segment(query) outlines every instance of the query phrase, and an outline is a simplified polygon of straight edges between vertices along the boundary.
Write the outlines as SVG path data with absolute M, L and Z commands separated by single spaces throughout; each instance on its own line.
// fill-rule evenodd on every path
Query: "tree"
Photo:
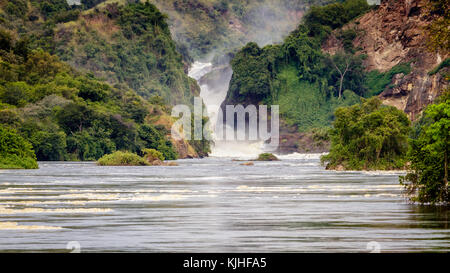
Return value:
M 404 166 L 407 149 L 407 137 L 410 130 L 409 126 L 410 124 L 409 120 L 403 112 L 394 107 L 381 105 L 381 101 L 378 98 L 374 97 L 367 100 L 363 99 L 361 104 L 348 107 L 341 107 L 336 110 L 335 114 L 336 118 L 333 125 L 334 127 L 331 131 L 331 146 L 330 153 L 322 158 L 322 162 L 328 162 L 327 168 L 359 169 L 396 169 Z
M 343 90 L 344 83 L 347 78 L 349 82 L 357 82 L 353 85 L 348 87 L 348 89 L 353 89 L 362 86 L 363 80 L 364 75 L 361 73 L 362 69 L 362 63 L 361 56 L 355 55 L 350 53 L 342 52 L 338 52 L 332 56 L 328 56 L 326 60 L 330 65 L 338 74 L 339 81 L 338 88 L 338 98 L 341 98 Z
M 38 168 L 36 157 L 31 144 L 13 130 L 7 128 L 1 125 L 0 126 L 0 168 L 16 168 L 33 169 Z
M 61 126 L 68 135 L 78 131 L 78 132 L 82 132 L 85 127 L 90 127 L 95 116 L 94 111 L 89 108 L 85 105 L 81 103 L 69 103 L 56 113 L 56 117 L 60 126 Z
M 241 101 L 245 98 L 251 101 L 258 101 L 263 99 L 270 95 L 270 74 L 268 68 L 268 64 L 266 56 L 263 55 L 263 49 L 259 48 L 257 44 L 253 42 L 249 43 L 239 51 L 233 59 L 231 63 L 233 71 L 233 76 L 230 82 L 229 95 L 233 96 L 236 100 Z
M 110 89 L 109 85 L 94 80 L 86 79 L 80 86 L 78 96 L 86 100 L 94 101 L 101 101 L 105 100 L 108 94 Z
M 31 96 L 32 92 L 32 87 L 26 83 L 24 82 L 10 82 L 5 85 L 5 87 L 0 86 L 0 100 L 3 102 L 20 107 L 24 106 L 28 101 Z
M 8 51 L 12 49 L 13 44 L 12 40 L 13 41 L 12 35 L 10 32 L 0 29 L 0 50 L 3 50 Z
M 450 21 L 450 0 L 427 0 L 426 3 L 425 10 L 427 15 L 432 18 L 431 22 L 426 28 L 428 35 L 428 45 L 431 50 L 438 50 L 440 49 L 448 52 L 450 49 L 450 27 L 449 29 Z
M 32 143 L 35 148 L 36 154 L 38 160 L 47 161 L 62 161 L 67 159 L 66 144 L 66 137 L 65 133 L 61 131 L 55 133 L 43 131 L 38 131 L 32 138 Z
M 422 203 L 448 203 L 450 200 L 448 180 L 449 164 L 450 130 L 450 89 L 446 89 L 448 90 L 438 99 L 436 103 L 427 107 L 416 129 L 416 133 L 410 140 L 410 149 L 408 153 L 408 157 L 411 162 L 410 170 L 406 176 L 400 178 L 400 182 L 405 186 L 409 193 L 413 194 L 412 200 Z
M 325 34 L 330 32 L 333 28 L 334 29 L 341 27 L 353 19 L 362 14 L 366 12 L 370 8 L 366 0 L 347 0 L 342 3 L 335 3 L 331 4 L 321 7 L 317 6 L 313 6 L 307 13 L 304 18 L 305 25 L 310 29 L 309 35 L 321 38 L 325 38 Z

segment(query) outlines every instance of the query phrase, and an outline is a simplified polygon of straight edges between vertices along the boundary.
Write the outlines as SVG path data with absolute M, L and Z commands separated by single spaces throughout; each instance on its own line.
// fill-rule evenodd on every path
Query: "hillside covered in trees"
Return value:
M 22 38 L 27 40 L 34 48 L 38 47 L 52 54 L 56 55 L 76 69 L 92 73 L 97 77 L 102 78 L 112 84 L 122 84 L 134 90 L 140 95 L 147 99 L 156 95 L 161 96 L 166 102 L 171 104 L 180 103 L 190 104 L 194 95 L 198 94 L 199 90 L 195 82 L 186 75 L 182 57 L 178 52 L 168 27 L 166 15 L 162 14 L 156 7 L 148 2 L 139 3 L 105 4 L 93 7 L 92 3 L 84 2 L 84 5 L 75 5 L 69 6 L 65 0 L 40 1 L 14 0 L 4 2 L 1 15 L 2 27 L 15 33 Z
M 181 55 L 177 52 L 166 22 L 166 17 L 158 11 L 156 7 L 148 3 L 128 4 L 124 6 L 109 6 L 103 10 L 87 10 L 85 6 L 68 6 L 66 1 L 35 1 L 16 0 L 0 2 L 0 122 L 2 132 L 18 133 L 27 142 L 31 144 L 38 160 L 95 160 L 108 153 L 118 150 L 125 150 L 141 154 L 143 149 L 152 148 L 162 152 L 166 160 L 207 154 L 209 144 L 203 142 L 190 145 L 183 141 L 175 141 L 170 138 L 171 117 L 169 103 L 185 103 L 189 105 L 199 89 L 195 81 L 186 75 Z

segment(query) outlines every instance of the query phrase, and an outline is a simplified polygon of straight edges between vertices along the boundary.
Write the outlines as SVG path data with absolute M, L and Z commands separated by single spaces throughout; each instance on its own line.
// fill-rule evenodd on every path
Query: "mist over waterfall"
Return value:
M 244 18 L 238 20 L 234 19 L 230 19 L 228 23 L 231 30 L 237 33 L 247 33 L 241 39 L 225 45 L 224 48 L 217 48 L 212 50 L 207 54 L 203 56 L 203 61 L 196 60 L 191 66 L 188 75 L 197 81 L 201 90 L 200 95 L 206 107 L 211 132 L 214 144 L 211 148 L 211 152 L 210 156 L 217 157 L 226 157 L 253 158 L 266 150 L 270 151 L 263 141 L 221 140 L 217 133 L 216 126 L 221 105 L 224 101 L 227 95 L 229 85 L 233 72 L 231 68 L 229 57 L 227 54 L 249 42 L 255 42 L 261 47 L 270 44 L 279 43 L 292 31 L 297 27 L 303 15 L 303 10 L 298 8 L 294 10 L 292 5 L 279 5 L 275 2 L 267 1 L 261 1 L 247 11 Z M 173 26 L 173 33 L 185 33 L 180 24 L 181 29 Z M 211 60 L 217 57 L 220 61 L 212 63 Z M 245 29 L 240 25 L 245 22 Z
M 219 140 L 216 136 L 216 125 L 221 103 L 225 100 L 232 74 L 231 68 L 228 64 L 219 66 L 215 66 L 211 63 L 207 62 L 200 62 L 196 61 L 192 65 L 189 71 L 189 76 L 195 79 L 199 84 L 201 90 L 200 95 L 205 105 L 209 119 L 210 128 L 214 142 L 210 156 L 217 157 L 228 157 L 251 158 L 255 157 L 263 151 L 263 142 L 249 142 L 241 141 Z

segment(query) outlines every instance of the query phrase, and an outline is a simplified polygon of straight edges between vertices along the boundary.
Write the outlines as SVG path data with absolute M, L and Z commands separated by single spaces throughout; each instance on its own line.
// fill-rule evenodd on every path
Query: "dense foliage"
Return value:
M 370 91 L 367 86 L 363 63 L 364 56 L 353 52 L 352 46 L 348 46 L 343 51 L 331 56 L 322 52 L 321 47 L 323 41 L 330 32 L 367 11 L 369 7 L 365 0 L 347 0 L 347 1 L 319 7 L 314 7 L 305 15 L 303 23 L 285 39 L 282 44 L 265 46 L 261 48 L 255 43 L 249 43 L 236 53 L 231 62 L 233 73 L 226 101 L 231 103 L 256 104 L 262 103 L 280 105 L 280 115 L 288 125 L 296 125 L 301 132 L 314 128 L 329 126 L 333 118 L 334 109 L 339 106 L 348 106 L 359 102 L 358 96 L 363 96 Z M 344 31 L 340 36 L 350 44 L 355 37 L 354 33 Z
M 322 157 L 322 161 L 328 163 L 327 168 L 336 169 L 361 170 L 373 170 L 380 169 L 385 170 L 402 168 L 404 166 L 407 149 L 407 139 L 410 129 L 410 123 L 408 118 L 402 111 L 390 106 L 383 106 L 378 98 L 375 97 L 367 100 L 362 99 L 362 103 L 348 107 L 342 107 L 337 109 L 335 113 L 336 119 L 333 124 L 333 128 L 331 131 L 331 148 L 329 154 Z
M 0 125 L 0 169 L 34 169 L 39 167 L 36 160 L 36 156 L 32 148 L 31 144 L 19 135 L 13 130 L 5 128 L 4 126 Z
M 146 166 L 150 164 L 142 157 L 136 154 L 128 152 L 117 151 L 113 153 L 105 155 L 98 160 L 97 164 L 101 166 Z
M 169 159 L 177 159 L 177 154 L 167 135 L 170 124 L 156 126 L 151 124 L 162 118 L 169 120 L 167 110 L 162 104 L 150 104 L 132 90 L 122 86 L 113 87 L 89 74 L 78 73 L 54 56 L 42 50 L 33 50 L 14 39 L 9 32 L 3 30 L 0 34 L 0 40 L 5 41 L 0 49 L 0 123 L 17 130 L 19 134 L 31 143 L 39 160 L 95 160 L 116 150 L 126 150 L 139 153 L 145 148 L 154 148 L 159 150 Z M 27 50 L 18 51 L 18 46 Z
M 84 12 L 77 21 L 70 24 L 59 25 L 55 29 L 55 52 L 64 60 L 78 68 L 86 69 L 93 72 L 96 76 L 108 79 L 109 83 L 124 83 L 146 99 L 155 95 L 159 95 L 172 105 L 180 103 L 191 104 L 194 95 L 198 95 L 199 89 L 194 80 L 189 78 L 185 72 L 182 56 L 177 50 L 166 21 L 166 17 L 152 4 L 147 2 L 122 5 L 116 3 L 104 5 L 105 7 Z
M 279 160 L 276 156 L 271 153 L 261 153 L 263 154 L 259 154 L 256 160 L 257 161 L 277 161 Z
M 164 155 L 160 152 L 154 149 L 144 149 L 144 157 L 148 162 L 152 162 L 156 160 L 160 160 L 161 161 L 165 160 Z
M 309 12 L 305 16 L 305 25 L 309 30 L 311 35 L 318 36 L 323 38 L 333 30 L 339 28 L 343 26 L 350 21 L 362 14 L 366 12 L 370 8 L 366 0 L 347 0 L 341 3 L 340 2 L 327 5 L 323 7 L 313 6 Z
M 449 187 L 448 183 L 450 143 L 450 90 L 447 90 L 435 103 L 427 107 L 423 116 L 415 126 L 410 141 L 410 149 L 408 153 L 408 158 L 411 163 L 410 170 L 406 176 L 400 178 L 401 182 L 412 195 L 412 200 L 422 203 L 450 203 Z
M 167 159 L 176 159 L 178 155 L 169 137 L 172 121 L 167 103 L 191 103 L 193 96 L 198 94 L 199 89 L 195 81 L 187 76 L 182 58 L 177 51 L 166 21 L 166 16 L 150 3 L 133 3 L 111 4 L 93 0 L 83 1 L 81 6 L 69 6 L 65 0 L 14 0 L 8 2 L 0 1 L 0 123 L 12 128 L 32 144 L 38 160 L 95 160 L 106 154 L 119 150 L 125 150 L 142 155 L 144 148 L 158 149 Z M 199 153 L 207 149 L 200 147 Z M 94 9 L 87 9 L 99 3 Z M 209 142 L 205 140 L 205 145 L 209 147 Z
M 147 2 L 128 3 L 128 1 L 110 3 L 102 1 L 84 1 L 82 6 L 75 5 L 69 6 L 65 0 L 14 0 L 7 3 L 0 2 L 0 27 L 10 31 L 13 35 L 31 44 L 33 48 L 40 48 L 50 53 L 58 56 L 76 69 L 92 72 L 96 77 L 106 79 L 112 84 L 119 84 L 131 88 L 146 99 L 159 94 L 167 103 L 174 104 L 180 103 L 191 104 L 193 96 L 199 94 L 199 88 L 194 80 L 189 78 L 186 73 L 182 55 L 178 52 L 167 24 L 167 17 L 157 9 L 154 5 Z M 27 8 L 22 12 L 9 12 L 9 6 L 13 3 L 20 3 Z M 87 9 L 99 3 L 95 8 Z

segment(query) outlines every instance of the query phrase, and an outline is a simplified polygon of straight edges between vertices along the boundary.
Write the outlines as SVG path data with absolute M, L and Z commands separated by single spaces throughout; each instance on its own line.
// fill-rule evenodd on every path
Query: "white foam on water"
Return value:
M 368 192 L 378 192 L 383 191 L 387 189 L 399 189 L 403 187 L 400 185 L 367 185 L 363 187 L 357 186 L 347 186 L 339 185 L 335 186 L 331 185 L 321 185 L 316 184 L 312 185 L 306 185 L 302 187 L 261 187 L 242 185 L 236 187 L 235 191 L 248 192 L 298 192 L 319 191 L 342 192 L 359 192 L 363 193 Z
M 120 200 L 129 201 L 156 201 L 154 202 L 161 201 L 173 201 L 184 200 L 190 198 L 199 198 L 206 197 L 210 198 L 212 197 L 216 197 L 218 196 L 214 194 L 196 195 L 191 195 L 171 194 L 164 194 L 160 195 L 138 195 L 131 197 L 122 199 Z
M 253 142 L 231 141 L 216 141 L 210 155 L 212 157 L 228 157 L 240 159 L 254 159 L 263 152 L 264 143 L 262 141 L 258 142 Z
M 23 214 L 50 214 L 48 213 L 55 214 L 83 214 L 98 213 L 102 213 L 111 212 L 112 210 L 113 209 L 105 208 L 72 208 L 74 209 L 65 208 L 49 209 L 35 208 L 13 209 L 4 207 L 0 207 L 0 215 Z
M 3 204 L 9 206 L 15 206 L 22 205 L 20 206 L 27 205 L 85 205 L 89 203 L 98 203 L 102 201 L 91 200 L 89 201 L 58 201 L 54 200 L 56 201 L 10 201 L 0 202 L 0 204 Z
M 129 198 L 125 198 L 121 200 L 132 201 L 171 201 L 182 200 L 186 198 L 187 197 L 186 195 L 174 194 L 164 194 L 160 195 L 137 195 Z
M 0 222 L 0 230 L 57 230 L 62 229 L 62 227 L 56 226 L 47 226 L 27 225 L 20 225 L 16 222 Z
M 303 188 L 281 187 L 258 187 L 243 185 L 236 187 L 236 191 L 247 192 L 303 192 L 307 190 Z
M 84 193 L 76 193 L 74 194 L 64 194 L 57 196 L 58 198 L 71 199 L 81 199 L 100 200 L 116 200 L 120 197 L 119 196 L 118 194 L 104 194 Z
M 34 191 L 34 189 L 32 188 L 5 188 L 7 189 L 0 190 L 0 194 L 6 194 L 23 193 L 28 193 Z M 47 190 L 46 192 L 48 192 Z
M 308 154 L 304 153 L 292 153 L 290 154 L 282 155 L 278 155 L 276 156 L 280 159 L 316 159 L 320 159 L 320 157 L 327 154 L 328 153 L 312 153 Z

